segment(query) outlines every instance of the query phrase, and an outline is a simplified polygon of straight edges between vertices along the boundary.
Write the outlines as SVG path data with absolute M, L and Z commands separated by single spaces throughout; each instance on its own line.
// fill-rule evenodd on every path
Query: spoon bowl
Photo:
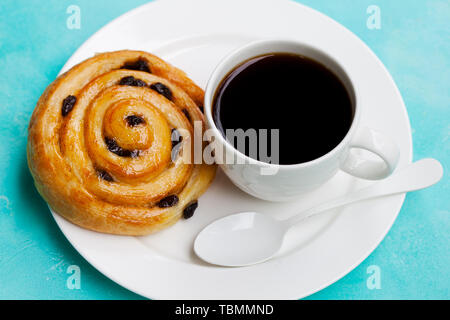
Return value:
M 270 216 L 255 212 L 243 212 L 224 217 L 217 220 L 203 229 L 196 239 L 194 245 L 194 250 L 199 257 L 208 263 L 225 266 L 244 266 L 259 263 L 269 259 L 278 252 L 282 245 L 285 234 L 287 230 L 286 226 Z

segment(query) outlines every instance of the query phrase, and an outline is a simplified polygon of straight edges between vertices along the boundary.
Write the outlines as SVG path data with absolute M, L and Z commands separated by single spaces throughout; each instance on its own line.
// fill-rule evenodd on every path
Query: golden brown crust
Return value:
M 187 148 L 191 148 L 191 139 L 193 135 L 193 121 L 204 123 L 203 115 L 198 107 L 203 101 L 203 90 L 193 83 L 183 72 L 151 54 L 139 51 L 119 51 L 100 54 L 77 65 L 54 81 L 45 91 L 39 100 L 30 121 L 27 151 L 28 164 L 38 190 L 53 210 L 74 223 L 86 228 L 101 232 L 128 235 L 145 235 L 159 230 L 176 222 L 183 213 L 183 209 L 202 194 L 213 180 L 216 168 L 207 164 L 194 165 L 186 161 Z M 177 128 L 183 136 L 180 155 L 172 161 L 171 128 Z M 145 60 L 152 73 L 122 69 L 125 64 Z M 163 209 L 158 206 L 159 201 L 170 195 L 177 195 L 179 202 L 174 206 Z M 76 102 L 72 110 L 63 116 L 61 109 L 64 99 L 71 95 L 76 97 Z M 133 77 L 147 83 L 145 87 L 118 84 L 124 77 Z M 148 86 L 159 83 L 170 89 L 171 96 L 168 98 Z M 138 115 L 143 122 L 135 127 L 127 125 L 125 119 L 127 115 Z M 106 139 L 110 139 L 128 153 L 113 152 Z

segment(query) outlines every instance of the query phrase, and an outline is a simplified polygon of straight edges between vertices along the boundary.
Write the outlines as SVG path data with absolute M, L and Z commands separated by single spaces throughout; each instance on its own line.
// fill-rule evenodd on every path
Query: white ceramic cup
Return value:
M 365 106 L 360 103 L 359 94 L 356 84 L 338 61 L 325 52 L 304 43 L 288 40 L 263 40 L 251 43 L 234 51 L 221 61 L 212 74 L 207 85 L 205 96 L 204 107 L 208 127 L 217 148 L 222 148 L 223 152 L 216 152 L 215 159 L 234 184 L 244 191 L 258 198 L 273 201 L 284 201 L 291 200 L 318 187 L 334 176 L 339 169 L 359 178 L 374 180 L 384 178 L 390 175 L 395 168 L 399 158 L 399 150 L 397 146 L 392 140 L 381 133 L 369 128 L 360 125 L 361 114 Z M 291 165 L 284 165 L 270 164 L 253 159 L 238 151 L 223 136 L 217 128 L 212 115 L 213 102 L 214 96 L 223 79 L 233 70 L 242 63 L 256 56 L 275 52 L 293 53 L 308 57 L 319 62 L 335 73 L 345 86 L 350 96 L 354 109 L 354 119 L 346 136 L 334 149 L 317 159 L 307 162 Z M 354 148 L 367 150 L 379 157 L 365 157 L 350 150 Z M 225 157 L 238 160 L 228 164 Z

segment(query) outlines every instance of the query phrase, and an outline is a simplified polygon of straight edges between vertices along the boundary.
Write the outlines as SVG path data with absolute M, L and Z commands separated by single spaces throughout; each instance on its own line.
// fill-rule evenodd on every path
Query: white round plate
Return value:
M 240 211 L 257 211 L 282 217 L 292 215 L 303 209 L 367 184 L 340 172 L 321 188 L 291 203 L 271 203 L 255 199 L 234 187 L 222 173 L 219 172 L 209 191 L 199 199 L 199 207 L 193 219 L 180 221 L 173 227 L 151 236 L 141 237 L 125 237 L 101 234 L 82 229 L 54 214 L 57 223 L 68 239 L 81 255 L 102 273 L 126 288 L 148 298 L 161 299 L 298 299 L 311 294 L 335 282 L 361 263 L 378 245 L 391 227 L 403 203 L 404 195 L 392 196 L 352 205 L 323 217 L 317 217 L 291 230 L 279 255 L 266 263 L 242 268 L 224 268 L 205 264 L 194 255 L 192 248 L 194 238 L 201 229 L 217 218 Z M 161 0 L 144 5 L 118 18 L 100 30 L 78 49 L 63 68 L 62 72 L 98 52 L 122 49 L 142 49 L 158 55 L 184 70 L 200 85 L 204 87 L 214 67 L 228 52 L 252 40 L 264 38 L 289 38 L 305 41 L 339 57 L 361 88 L 363 103 L 367 105 L 366 113 L 361 116 L 363 124 L 379 130 L 394 138 L 401 148 L 400 168 L 412 160 L 411 133 L 407 113 L 398 90 L 387 70 L 369 48 L 350 31 L 321 13 L 294 2 L 275 0 Z

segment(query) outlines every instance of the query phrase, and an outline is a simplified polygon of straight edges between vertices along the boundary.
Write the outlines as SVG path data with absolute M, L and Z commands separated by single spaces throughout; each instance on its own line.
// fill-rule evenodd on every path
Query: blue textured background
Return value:
M 392 74 L 404 98 L 413 128 L 414 158 L 435 157 L 442 162 L 446 171 L 444 179 L 437 185 L 424 191 L 408 194 L 400 214 L 392 229 L 379 247 L 357 268 L 341 280 L 308 298 L 313 299 L 450 299 L 450 216 L 449 207 L 450 123 L 450 0 L 302 0 L 299 1 L 328 15 L 344 25 L 364 40 L 382 60 Z M 28 121 L 38 98 L 48 84 L 54 79 L 65 62 L 86 39 L 107 22 L 132 8 L 148 2 L 144 0 L 46 0 L 1 0 L 0 9 L 0 299 L 132 299 L 140 297 L 115 284 L 90 266 L 71 246 L 58 229 L 46 205 L 35 190 L 27 168 L 25 155 Z M 81 8 L 82 21 L 81 30 L 70 30 L 66 28 L 67 6 L 75 4 Z M 382 30 L 370 30 L 366 27 L 367 7 L 373 4 L 381 8 Z M 81 290 L 71 290 L 66 287 L 67 267 L 74 264 L 81 267 Z M 381 268 L 381 290 L 369 290 L 366 285 L 367 268 L 374 264 Z

